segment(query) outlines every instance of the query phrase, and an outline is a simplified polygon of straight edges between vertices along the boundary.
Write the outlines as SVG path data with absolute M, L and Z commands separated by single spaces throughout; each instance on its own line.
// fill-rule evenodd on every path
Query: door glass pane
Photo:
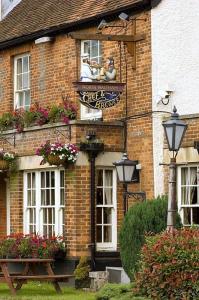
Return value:
M 45 200 L 45 190 L 41 190 L 41 205 L 46 205 Z

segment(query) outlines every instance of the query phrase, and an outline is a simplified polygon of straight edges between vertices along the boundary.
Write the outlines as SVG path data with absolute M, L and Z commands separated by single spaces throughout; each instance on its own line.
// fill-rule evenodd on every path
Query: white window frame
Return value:
M 199 203 L 197 204 L 183 204 L 181 203 L 182 199 L 182 187 L 191 186 L 197 186 L 198 198 L 199 196 L 199 164 L 190 164 L 188 165 L 182 165 L 177 167 L 177 189 L 178 207 L 178 211 L 181 217 L 182 222 L 183 226 L 190 226 L 194 225 L 195 226 L 199 226 L 199 224 L 193 224 L 193 209 L 197 207 L 199 208 Z M 182 168 L 187 168 L 188 170 L 188 178 L 190 175 L 190 168 L 193 168 L 191 167 L 196 167 L 197 169 L 197 185 L 192 185 L 190 184 L 186 185 L 182 185 L 181 182 L 181 174 Z M 191 224 L 185 224 L 184 221 L 184 213 L 183 208 L 187 208 L 186 207 L 191 209 Z
M 97 205 L 97 202 L 96 205 L 96 210 L 97 212 L 97 207 L 111 207 L 112 209 L 112 242 L 107 243 L 103 242 L 102 243 L 96 242 L 96 247 L 97 251 L 116 251 L 117 249 L 117 177 L 116 170 L 112 168 L 107 167 L 104 167 L 96 169 L 99 170 L 103 170 L 103 178 L 104 176 L 104 171 L 107 170 L 111 170 L 112 172 L 112 180 L 113 184 L 112 195 L 113 199 L 111 200 L 113 201 L 112 205 Z M 96 233 L 97 231 L 97 216 L 96 218 Z M 96 187 L 96 192 L 97 190 L 97 185 Z M 105 188 L 104 185 L 103 188 Z M 104 183 L 104 178 L 103 181 Z
M 25 54 L 15 56 L 14 59 L 14 109 L 24 108 L 25 109 L 29 109 L 31 103 L 30 90 L 30 55 L 29 53 L 25 53 Z M 23 79 L 22 80 L 22 89 L 20 90 L 17 89 L 17 62 L 20 58 L 21 59 L 23 60 L 26 56 L 28 59 L 28 72 L 24 72 L 28 74 L 28 79 L 29 77 L 28 84 L 29 85 L 27 88 L 23 88 Z M 28 92 L 29 92 L 30 101 L 29 105 L 25 105 L 25 93 Z M 19 93 L 23 93 L 23 104 L 21 105 L 19 105 L 18 100 L 18 95 Z M 22 73 L 20 74 L 24 74 L 23 71 L 23 65 L 22 67 Z M 23 76 L 21 77 L 23 78 Z
M 61 204 L 61 198 L 60 193 L 61 195 L 61 190 L 62 188 L 65 192 L 64 187 L 60 187 L 61 181 L 60 183 L 61 175 L 60 177 L 61 172 L 65 172 L 64 171 L 63 169 L 44 169 L 40 170 L 31 170 L 24 172 L 24 204 L 23 223 L 23 227 L 25 235 L 30 233 L 29 226 L 30 225 L 29 216 L 28 209 L 29 211 L 30 206 L 28 206 L 28 199 L 27 195 L 28 185 L 27 179 L 29 173 L 35 173 L 35 186 L 36 194 L 35 198 L 36 200 L 36 204 L 34 207 L 36 210 L 36 223 L 35 221 L 36 227 L 36 233 L 42 236 L 44 235 L 43 228 L 42 213 L 42 209 L 46 207 L 47 208 L 55 208 L 55 212 L 54 233 L 57 237 L 58 235 L 63 236 L 64 232 L 64 214 L 63 210 L 65 207 L 65 198 L 64 200 L 64 204 Z M 53 205 L 46 206 L 42 205 L 41 200 L 41 173 L 44 172 L 54 172 L 55 178 L 55 204 Z
M 81 119 L 84 120 L 93 120 L 102 118 L 102 110 L 97 109 L 93 109 L 89 108 L 82 104 L 81 105 Z M 84 51 L 84 43 L 87 43 L 92 41 L 90 40 L 82 40 L 81 43 L 81 62 L 82 60 L 82 56 L 87 55 L 89 54 L 85 52 Z M 101 55 L 96 56 L 98 57 L 89 57 L 92 59 L 97 59 L 97 62 L 99 62 L 99 57 L 100 59 Z M 98 41 L 98 46 L 99 46 L 100 41 Z M 99 48 L 98 48 L 98 52 L 99 52 Z

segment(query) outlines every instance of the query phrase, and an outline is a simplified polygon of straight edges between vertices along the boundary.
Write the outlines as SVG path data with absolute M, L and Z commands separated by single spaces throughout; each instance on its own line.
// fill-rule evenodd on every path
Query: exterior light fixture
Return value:
M 130 19 L 128 15 L 129 14 L 127 14 L 123 12 L 119 14 L 121 15 L 117 16 L 123 21 L 129 21 Z
M 113 164 L 116 168 L 117 174 L 118 174 L 118 178 L 121 183 L 127 184 L 132 182 L 133 181 L 133 177 L 135 169 L 136 169 L 136 165 L 138 164 L 138 161 L 129 160 L 127 155 L 128 154 L 124 153 L 121 160 L 113 163 Z
M 136 169 L 136 166 L 138 166 L 138 161 L 136 160 L 129 160 L 127 155 L 128 154 L 124 153 L 121 160 L 113 163 L 113 164 L 116 168 L 117 173 L 119 181 L 123 184 L 124 188 L 123 199 L 123 206 L 124 214 L 125 216 L 127 209 L 128 211 L 128 198 L 129 196 L 133 196 L 134 198 L 139 197 L 143 200 L 146 198 L 145 192 L 135 192 L 135 193 L 127 191 L 127 184 L 135 182 L 139 182 L 139 170 Z M 140 170 L 141 169 L 141 165 L 139 165 Z
M 180 147 L 185 133 L 187 128 L 187 126 L 183 121 L 179 120 L 179 115 L 175 106 L 174 105 L 172 116 L 171 114 L 171 119 L 162 123 L 165 133 L 168 145 L 169 151 L 172 151 L 177 153 Z
M 173 158 L 170 159 L 169 170 L 169 184 L 168 203 L 167 224 L 167 231 L 173 232 L 176 218 L 177 205 L 176 200 L 176 157 L 181 145 L 183 138 L 188 126 L 183 121 L 179 120 L 179 114 L 177 114 L 177 110 L 175 106 L 174 106 L 172 115 L 171 116 L 170 120 L 163 122 L 162 124 L 164 128 L 165 133 L 168 145 L 169 151 L 173 151 Z M 175 156 L 174 152 L 176 152 Z
M 108 27 L 108 24 L 105 19 L 102 19 L 100 23 L 97 28 L 98 30 L 102 30 L 104 28 Z

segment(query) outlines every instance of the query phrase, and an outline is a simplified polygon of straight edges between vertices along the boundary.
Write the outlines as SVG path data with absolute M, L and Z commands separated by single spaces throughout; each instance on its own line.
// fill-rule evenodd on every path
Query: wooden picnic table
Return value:
M 22 285 L 28 281 L 33 281 L 31 280 L 40 281 L 47 281 L 52 282 L 53 285 L 57 293 L 61 293 L 61 289 L 59 283 L 59 282 L 68 281 L 69 278 L 74 276 L 72 275 L 58 275 L 54 274 L 51 264 L 54 262 L 54 259 L 49 259 L 29 258 L 21 258 L 17 259 L 0 259 L 0 268 L 2 269 L 2 273 L 0 276 L 0 282 L 6 282 L 12 294 L 15 295 L 17 290 L 21 289 Z M 13 273 L 9 271 L 9 267 L 8 267 L 10 263 L 22 263 L 24 267 L 21 273 Z M 42 275 L 38 274 L 38 266 L 41 266 L 40 265 L 44 267 L 46 271 L 47 275 Z

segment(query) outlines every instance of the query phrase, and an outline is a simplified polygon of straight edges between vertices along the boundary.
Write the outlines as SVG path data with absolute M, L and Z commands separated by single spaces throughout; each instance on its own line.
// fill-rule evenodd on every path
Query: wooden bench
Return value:
M 28 281 L 47 281 L 52 283 L 57 293 L 61 293 L 61 289 L 59 285 L 59 282 L 65 282 L 69 280 L 69 278 L 74 277 L 73 275 L 69 274 L 62 274 L 56 275 L 53 271 L 51 265 L 54 261 L 53 259 L 40 259 L 32 258 L 34 259 L 29 258 L 31 259 L 0 259 L 0 266 L 2 270 L 2 276 L 0 276 L 0 282 L 6 282 L 8 285 L 10 289 L 12 294 L 15 295 L 17 290 L 21 289 L 22 285 Z M 9 273 L 8 263 L 18 263 L 21 262 L 24 266 L 24 268 L 21 273 L 16 272 L 16 273 L 11 272 Z M 42 275 L 38 274 L 37 273 L 36 265 L 43 265 L 45 268 L 47 273 L 46 275 Z M 16 284 L 16 286 L 13 285 Z

